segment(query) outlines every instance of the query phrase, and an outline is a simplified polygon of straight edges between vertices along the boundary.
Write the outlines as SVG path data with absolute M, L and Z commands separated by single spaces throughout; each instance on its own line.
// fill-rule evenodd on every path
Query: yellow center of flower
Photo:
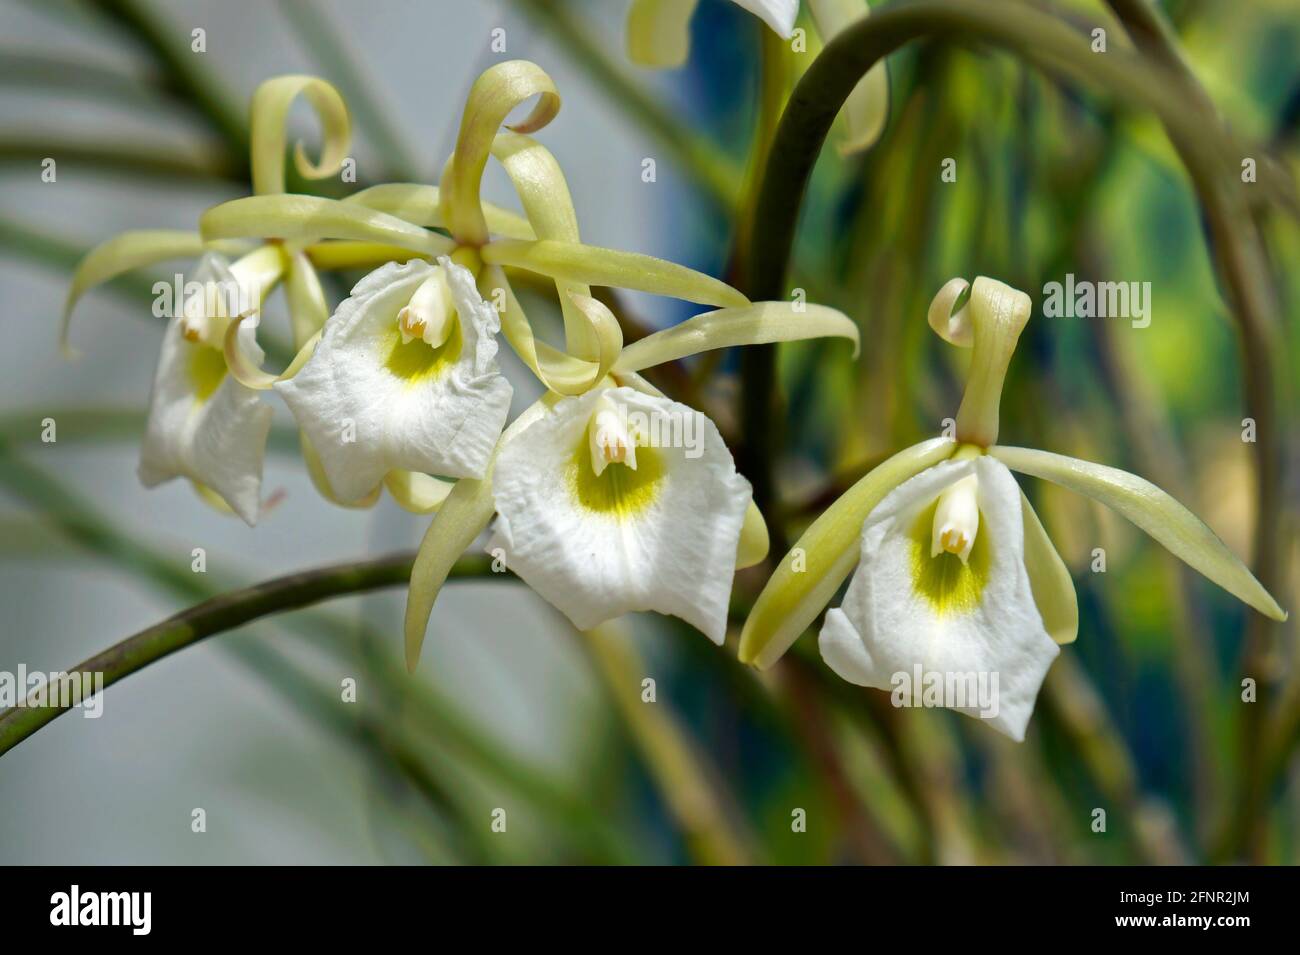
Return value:
M 227 366 L 223 352 L 217 348 L 201 344 L 190 347 L 189 364 L 188 369 L 196 401 L 200 403 L 206 402 L 216 391 L 224 379 L 227 372 Z
M 978 607 L 989 575 L 991 548 L 987 534 L 975 536 L 974 531 L 959 527 L 949 528 L 947 544 L 934 551 L 934 540 L 943 523 L 939 518 L 943 500 L 942 496 L 918 515 L 908 535 L 910 540 L 910 568 L 914 590 L 940 615 L 966 613 Z
M 602 431 L 600 417 L 597 413 L 589 423 L 586 438 L 578 447 L 568 466 L 566 479 L 578 504 L 588 510 L 626 520 L 644 511 L 658 496 L 664 471 L 664 462 L 658 450 L 651 447 L 636 448 L 635 440 L 624 432 L 621 442 L 608 429 L 612 423 L 605 420 L 606 429 Z
M 395 332 L 385 366 L 392 374 L 406 381 L 408 385 L 414 385 L 438 377 L 452 367 L 460 356 L 464 342 L 459 321 L 453 319 L 449 327 L 449 334 L 443 343 L 435 347 L 428 344 L 422 338 L 416 337 L 405 340 L 401 332 Z

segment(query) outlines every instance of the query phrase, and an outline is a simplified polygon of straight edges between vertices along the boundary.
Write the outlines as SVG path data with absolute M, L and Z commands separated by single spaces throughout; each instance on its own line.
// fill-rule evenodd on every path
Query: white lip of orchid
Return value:
M 589 445 L 593 470 L 596 476 L 600 476 L 609 464 L 623 464 L 633 470 L 637 468 L 636 454 L 637 436 L 628 430 L 624 418 L 608 398 L 602 397 L 597 402 L 588 427 Z
M 457 317 L 444 269 L 439 265 L 430 276 L 415 291 L 408 304 L 398 311 L 397 321 L 404 345 L 418 338 L 434 348 L 443 346 L 450 336 Z
M 974 473 L 959 480 L 940 495 L 934 517 L 931 547 L 931 558 L 943 552 L 957 554 L 963 565 L 967 563 L 978 532 L 980 519 L 977 501 L 978 479 Z

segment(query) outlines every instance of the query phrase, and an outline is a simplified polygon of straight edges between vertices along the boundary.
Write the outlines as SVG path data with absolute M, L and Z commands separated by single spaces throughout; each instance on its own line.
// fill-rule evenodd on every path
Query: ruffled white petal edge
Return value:
M 944 462 L 901 484 L 880 503 L 863 525 L 860 563 L 841 607 L 829 612 L 819 639 L 823 659 L 841 677 L 856 684 L 890 690 L 897 705 L 943 705 L 980 718 L 1017 741 L 1022 740 L 1042 681 L 1060 649 L 1044 629 L 1024 563 L 1024 538 L 1020 491 L 1006 467 L 989 457 Z M 935 578 L 917 576 L 937 567 L 927 561 L 946 560 L 950 571 L 957 566 L 955 554 L 930 558 L 929 511 L 944 490 L 970 473 L 977 476 L 980 529 L 970 559 L 970 577 L 949 576 L 952 587 L 935 587 Z M 924 696 L 927 685 L 937 678 L 942 691 L 937 699 Z M 970 581 L 982 578 L 982 586 L 970 588 Z
M 493 487 L 498 515 L 487 551 L 502 553 L 509 568 L 584 631 L 630 611 L 651 610 L 680 617 L 720 644 L 725 637 L 728 605 L 741 530 L 752 493 L 748 482 L 735 472 L 734 462 L 714 424 L 705 415 L 676 402 L 622 387 L 565 399 L 505 446 L 496 462 Z M 636 425 L 641 414 L 651 430 L 669 438 L 636 448 L 637 471 L 610 463 L 600 478 L 593 477 L 587 428 L 598 401 L 610 401 Z

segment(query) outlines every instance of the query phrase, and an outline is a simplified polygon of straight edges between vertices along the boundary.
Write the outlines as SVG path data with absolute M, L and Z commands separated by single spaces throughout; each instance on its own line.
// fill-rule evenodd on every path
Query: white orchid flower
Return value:
M 678 68 L 687 61 L 690 47 L 690 22 L 698 0 L 633 0 L 627 20 L 627 46 L 629 58 L 640 65 L 655 68 Z M 889 84 L 886 64 L 882 60 L 859 81 L 847 100 L 841 114 L 847 133 L 840 147 L 843 154 L 866 150 L 877 141 L 887 122 L 889 109 Z M 808 0 L 808 7 L 817 30 L 824 42 L 829 42 L 851 24 L 867 16 L 870 11 L 865 0 Z M 780 37 L 789 40 L 793 35 L 800 8 L 799 0 L 732 0 L 739 6 L 757 16 Z
M 941 690 L 921 705 L 944 705 L 981 718 L 1016 741 L 1022 740 L 1039 689 L 1059 646 L 1077 638 L 1079 608 L 1069 572 L 1008 469 L 1044 478 L 1111 506 L 1197 570 L 1270 619 L 1283 620 L 1287 615 L 1244 565 L 1209 528 L 1165 492 L 1133 474 L 1052 453 L 997 445 L 1000 396 L 1008 365 L 1031 308 L 1029 297 L 994 280 L 979 277 L 971 286 L 959 279 L 946 284 L 930 307 L 930 324 L 946 341 L 973 348 L 970 378 L 956 421 L 956 439 L 935 438 L 898 453 L 870 472 L 816 520 L 783 560 L 760 595 L 741 635 L 740 659 L 764 669 L 776 661 L 810 625 L 850 574 L 854 574 L 842 606 L 828 612 L 819 640 L 823 660 L 842 678 L 861 685 L 916 695 L 936 686 Z M 995 698 L 971 700 L 968 692 L 975 686 L 992 686 Z M 953 309 L 969 288 L 969 302 Z
M 229 265 L 222 253 L 243 250 L 243 242 L 208 242 L 196 233 L 173 230 L 131 231 L 105 241 L 86 255 L 76 270 L 65 306 L 60 338 L 66 353 L 72 311 L 83 294 L 92 287 L 131 270 L 172 259 L 200 258 L 181 301 L 174 303 L 155 377 L 139 472 L 144 485 L 153 486 L 181 475 L 193 481 L 205 500 L 233 511 L 251 525 L 258 517 L 263 454 L 272 411 L 227 361 L 232 345 L 253 365 L 260 365 L 264 356 L 255 339 L 261 302 L 284 279 L 287 288 L 295 341 L 301 347 L 319 328 L 327 313 L 310 260 L 297 247 L 268 242 Z M 325 126 L 321 160 L 313 164 L 299 142 L 295 153 L 299 174 L 311 179 L 337 173 L 348 150 L 349 124 L 346 108 L 336 89 L 312 77 L 288 76 L 265 81 L 255 93 L 251 110 L 251 166 L 255 193 L 284 193 L 285 116 L 299 94 L 309 98 Z
M 346 502 L 364 497 L 391 471 L 405 470 L 452 477 L 481 477 L 504 426 L 513 390 L 496 365 L 498 312 L 479 297 L 472 273 L 443 256 L 435 267 L 419 260 L 385 265 L 362 280 L 327 322 L 313 355 L 296 375 L 275 385 L 318 454 L 331 488 Z
M 589 628 L 633 610 L 676 614 L 719 644 L 724 640 L 733 571 L 762 561 L 769 547 L 766 526 L 716 427 L 707 417 L 658 393 L 638 373 L 645 368 L 714 348 L 832 336 L 858 341 L 855 325 L 839 311 L 811 304 L 761 303 L 705 313 L 621 349 L 598 384 L 578 397 L 550 393 L 506 429 L 484 479 L 459 481 L 436 515 L 422 543 L 413 571 L 406 616 L 407 663 L 414 668 L 436 597 L 453 564 L 497 514 L 488 550 L 581 628 Z M 600 308 L 594 300 L 580 300 L 585 309 Z
M 681 617 L 720 645 L 724 639 L 733 572 L 751 493 L 750 484 L 736 473 L 734 462 L 715 425 L 705 415 L 665 398 L 618 386 L 593 390 L 581 396 L 560 400 L 500 451 L 491 485 L 498 515 L 487 549 L 583 631 L 630 611 L 652 610 Z
M 265 289 L 278 279 L 284 267 L 280 250 L 268 247 L 229 265 L 218 253 L 205 254 L 187 286 L 193 290 L 181 301 L 167 327 L 154 380 L 138 472 L 146 488 L 180 477 L 190 478 L 199 488 L 214 493 L 249 525 L 254 525 L 259 515 L 263 456 L 273 411 L 256 393 L 228 374 L 223 349 L 227 329 L 238 316 L 259 309 Z M 254 338 L 254 324 L 249 322 L 240 329 L 243 348 L 261 359 L 262 353 Z

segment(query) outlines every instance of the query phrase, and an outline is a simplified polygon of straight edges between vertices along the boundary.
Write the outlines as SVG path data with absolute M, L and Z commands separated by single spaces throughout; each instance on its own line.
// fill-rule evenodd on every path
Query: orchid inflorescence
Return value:
M 734 570 L 767 557 L 768 529 L 715 424 L 702 414 L 663 395 L 640 372 L 711 349 L 836 336 L 858 343 L 858 328 L 838 310 L 801 302 L 753 302 L 724 282 L 662 259 L 582 244 L 568 187 L 553 154 L 531 136 L 556 117 L 561 100 L 549 76 L 533 63 L 510 60 L 484 71 L 468 94 L 455 147 L 436 186 L 406 182 L 373 186 L 339 200 L 285 191 L 286 114 L 299 96 L 311 103 L 324 129 L 318 161 L 298 143 L 293 160 L 301 177 L 320 180 L 341 170 L 350 144 L 350 118 L 340 93 L 317 77 L 283 76 L 261 84 L 250 107 L 252 195 L 209 208 L 196 231 L 127 232 L 96 247 L 79 266 L 65 308 L 63 337 L 75 302 L 92 286 L 134 268 L 175 258 L 198 258 L 183 294 L 173 301 L 154 384 L 138 473 L 146 486 L 185 477 L 211 502 L 254 524 L 262 512 L 262 461 L 273 412 L 262 393 L 278 392 L 299 426 L 304 463 L 323 498 L 344 507 L 370 507 L 386 491 L 409 512 L 434 515 L 414 561 L 405 620 L 406 660 L 415 668 L 437 594 L 457 561 L 490 526 L 487 550 L 584 631 L 633 610 L 678 615 L 719 644 L 725 639 Z M 896 454 L 863 478 L 815 521 L 769 579 L 742 629 L 740 659 L 767 668 L 811 625 L 852 573 L 842 606 L 827 613 L 819 642 L 826 664 L 849 682 L 887 689 L 899 671 L 996 672 L 1002 677 L 1002 699 L 991 725 L 1020 740 L 1057 647 L 1076 638 L 1078 613 L 1071 577 L 1009 469 L 1049 479 L 1112 506 L 1206 576 L 1270 618 L 1285 616 L 1261 585 L 1209 529 L 1164 492 L 1131 474 L 1049 453 L 997 445 L 1001 385 L 1031 306 L 1027 296 L 989 278 L 946 284 L 930 309 L 930 324 L 944 340 L 973 350 L 970 378 L 951 437 L 937 437 Z M 650 292 L 709 306 L 711 310 L 627 345 L 612 310 L 592 295 L 593 284 Z M 521 271 L 553 281 L 564 323 L 564 348 L 539 340 L 511 285 Z M 257 338 L 263 303 L 276 285 L 284 285 L 295 354 L 281 373 L 266 372 Z M 663 16 L 688 17 L 693 4 L 636 2 L 632 49 L 646 54 L 676 36 Z M 499 335 L 546 388 L 542 397 L 507 424 L 513 389 L 497 365 Z M 490 157 L 503 166 L 524 211 L 518 214 L 481 200 L 481 180 Z M 349 268 L 373 268 L 331 309 L 318 273 Z M 788 34 L 798 3 L 753 3 L 775 29 Z M 512 110 L 537 99 L 524 122 L 502 127 Z M 815 17 L 831 16 L 840 4 L 812 1 Z M 865 134 L 861 118 L 849 117 L 851 135 Z
M 315 77 L 289 76 L 266 81 L 251 102 L 253 196 L 220 204 L 202 215 L 199 233 L 135 232 L 113 238 L 87 255 L 72 284 L 66 315 L 87 288 L 129 269 L 175 257 L 202 256 L 168 324 L 153 392 L 139 475 L 148 486 L 181 476 L 252 525 L 259 517 L 262 461 L 272 411 L 259 395 L 272 389 L 284 399 L 301 430 L 304 459 L 322 496 L 342 506 L 369 506 L 386 490 L 407 510 L 435 515 L 415 561 L 406 620 L 407 661 L 415 666 L 435 596 L 455 562 L 497 514 L 490 545 L 513 571 L 584 629 L 636 609 L 678 614 L 721 644 L 725 634 L 733 567 L 755 564 L 767 554 L 767 529 L 715 425 L 700 413 L 667 398 L 639 374 L 647 368 L 715 348 L 832 336 L 858 341 L 857 327 L 839 311 L 801 302 L 753 302 L 722 281 L 658 258 L 582 244 L 566 181 L 552 154 L 529 135 L 554 119 L 561 101 L 549 76 L 533 63 L 511 60 L 488 69 L 473 85 L 440 186 L 386 183 L 337 200 L 284 192 L 285 117 L 295 98 L 305 96 L 322 120 L 325 146 L 314 163 L 299 143 L 294 157 L 301 176 L 318 179 L 338 172 L 350 145 L 348 112 L 337 90 Z M 711 306 L 712 310 L 626 346 L 610 308 L 591 296 L 592 284 L 647 291 Z M 565 326 L 565 349 L 537 339 L 507 276 L 514 270 L 536 273 L 554 281 Z M 281 374 L 264 372 L 256 335 L 265 296 L 283 281 L 297 354 Z M 546 388 L 545 395 L 505 427 L 513 390 L 496 363 L 499 334 Z M 522 216 L 480 201 L 480 182 L 490 156 L 503 165 L 525 210 Z M 317 270 L 375 266 L 331 312 Z M 537 98 L 524 122 L 501 129 L 510 111 Z

